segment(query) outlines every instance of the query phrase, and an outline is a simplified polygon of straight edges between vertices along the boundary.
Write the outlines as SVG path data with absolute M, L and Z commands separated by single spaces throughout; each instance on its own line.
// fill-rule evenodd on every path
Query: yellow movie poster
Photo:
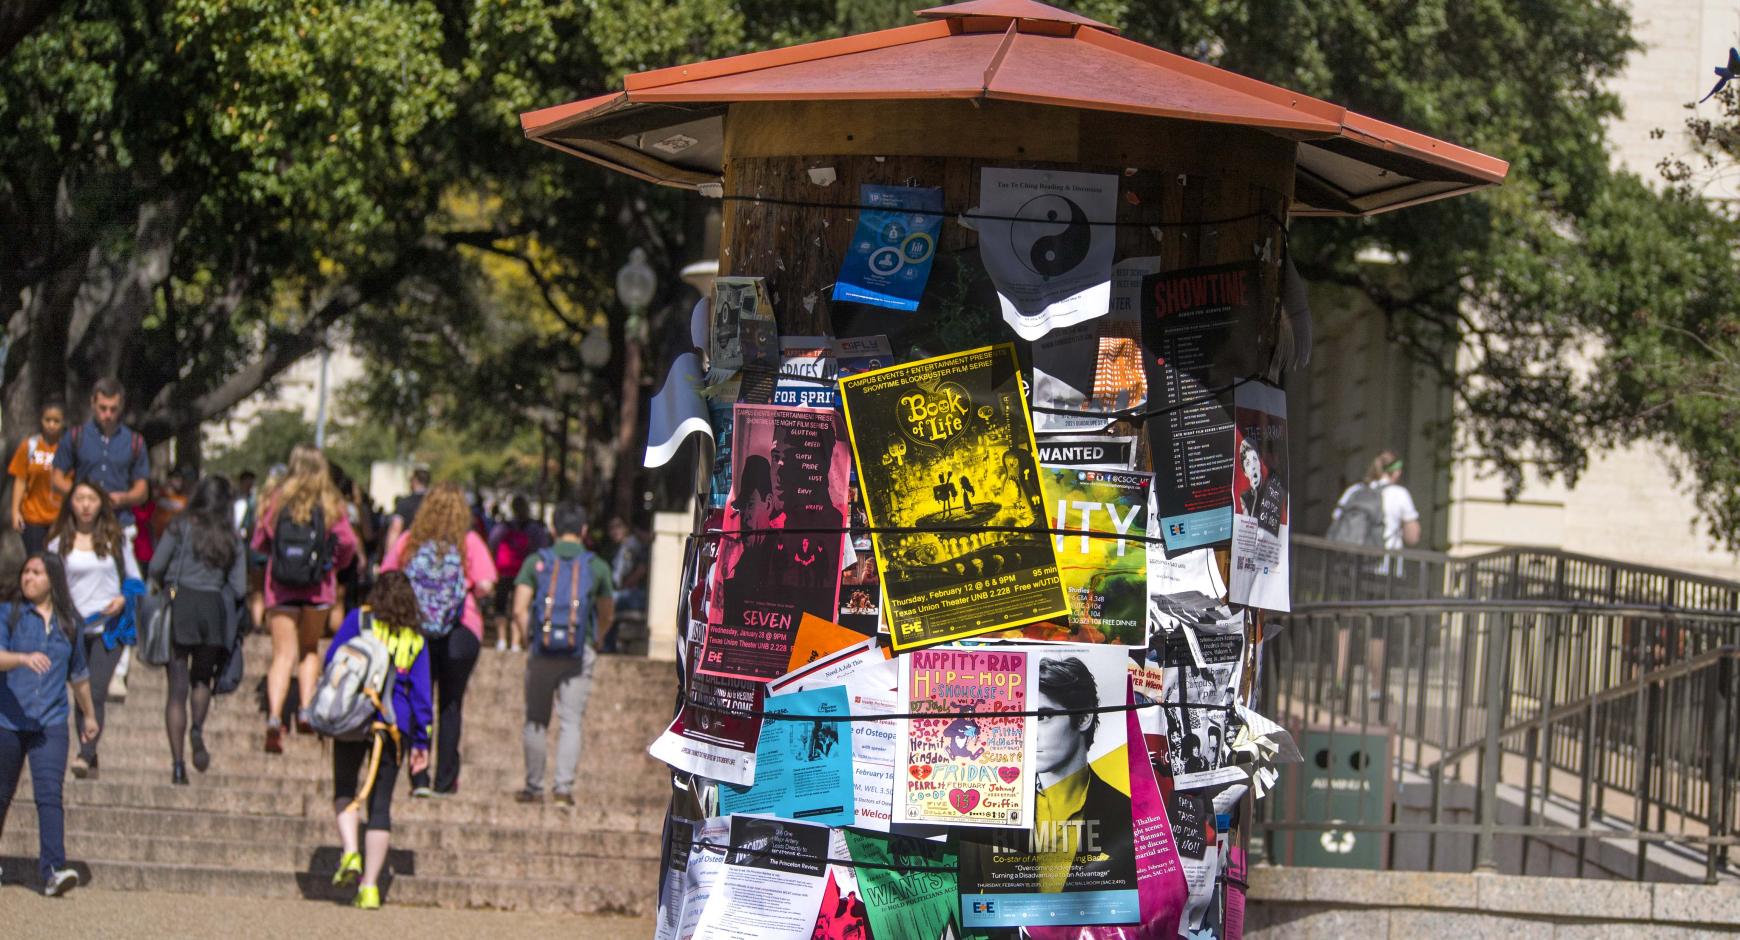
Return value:
M 899 530 L 875 533 L 873 541 L 887 602 L 886 616 L 894 649 L 903 650 L 978 635 L 1068 613 L 1049 529 L 1050 525 L 1034 440 L 1013 345 L 999 344 L 846 377 L 839 382 L 871 528 Z

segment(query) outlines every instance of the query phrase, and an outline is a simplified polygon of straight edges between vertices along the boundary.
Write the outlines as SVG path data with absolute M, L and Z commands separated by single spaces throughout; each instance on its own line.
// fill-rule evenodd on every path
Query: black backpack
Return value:
M 330 563 L 330 552 L 322 507 L 316 502 L 307 523 L 298 523 L 286 512 L 279 512 L 273 529 L 271 563 L 271 576 L 274 581 L 290 587 L 312 587 L 321 583 Z

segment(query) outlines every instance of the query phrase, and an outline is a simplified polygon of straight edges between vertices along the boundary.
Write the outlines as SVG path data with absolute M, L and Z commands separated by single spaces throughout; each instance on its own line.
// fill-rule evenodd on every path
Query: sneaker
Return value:
M 314 735 L 314 729 L 309 719 L 309 711 L 305 709 L 298 712 L 295 722 L 296 733 L 300 735 Z
M 58 897 L 79 884 L 79 877 L 76 871 L 69 868 L 55 871 L 43 887 L 43 894 L 47 897 Z
M 264 752 L 271 754 L 282 754 L 282 728 L 275 724 L 268 724 L 266 731 L 264 745 Z
M 342 855 L 332 881 L 333 886 L 342 887 L 356 883 L 362 871 L 363 863 L 361 854 L 356 852 L 349 852 Z
M 534 790 L 527 788 L 516 793 L 514 798 L 517 803 L 526 804 L 532 804 L 541 803 L 543 799 L 543 794 L 539 791 Z
M 198 730 L 194 730 L 191 735 L 192 757 L 192 762 L 196 771 L 202 773 L 206 772 L 210 764 L 210 755 L 204 743 L 202 733 Z
M 362 886 L 358 888 L 357 893 L 352 903 L 355 908 L 362 910 L 380 910 L 381 902 L 378 886 Z
M 516 653 L 522 652 L 522 647 L 519 643 L 515 643 L 510 647 L 510 651 Z
M 495 650 L 498 652 L 503 652 L 508 649 L 508 645 L 506 639 L 497 639 L 495 646 Z
M 575 805 L 574 797 L 569 793 L 558 792 L 553 795 L 552 801 L 554 805 L 564 808 L 573 808 Z
M 425 785 L 413 787 L 411 794 L 412 797 L 418 799 L 428 799 L 436 796 L 436 791 L 431 787 Z

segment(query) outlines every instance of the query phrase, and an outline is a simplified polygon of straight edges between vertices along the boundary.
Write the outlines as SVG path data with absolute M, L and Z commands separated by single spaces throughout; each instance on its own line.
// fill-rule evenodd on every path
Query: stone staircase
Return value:
M 669 720 L 676 686 L 672 664 L 611 655 L 600 660 L 586 717 L 576 808 L 516 804 L 511 795 L 523 785 L 522 735 L 524 654 L 485 650 L 468 689 L 459 794 L 451 797 L 413 801 L 402 773 L 393 805 L 394 834 L 383 893 L 389 903 L 549 912 L 648 914 L 656 904 L 659 839 L 669 790 L 664 766 L 646 756 L 645 748 Z M 269 657 L 269 642 L 258 634 L 247 639 L 248 679 L 236 694 L 216 698 L 204 730 L 213 765 L 184 787 L 170 786 L 168 748 L 163 725 L 166 672 L 135 664 L 125 704 L 110 703 L 101 751 L 100 780 L 66 781 L 68 855 L 87 883 L 108 889 L 277 898 L 345 899 L 328 884 L 340 854 L 332 817 L 330 750 L 315 737 L 288 736 L 282 757 L 262 753 L 263 705 L 257 686 Z M 9 882 L 35 879 L 36 819 L 28 778 L 22 782 L 0 842 L 0 857 Z

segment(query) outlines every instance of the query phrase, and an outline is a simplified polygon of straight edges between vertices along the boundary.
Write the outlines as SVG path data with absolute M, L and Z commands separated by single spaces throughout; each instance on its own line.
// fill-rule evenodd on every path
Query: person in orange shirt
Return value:
M 49 528 L 58 516 L 63 497 L 52 485 L 53 461 L 64 429 L 65 415 L 63 406 L 55 401 L 43 405 L 40 416 L 40 433 L 31 436 L 21 443 L 10 461 L 9 472 L 14 479 L 11 501 L 11 522 L 14 529 L 20 531 L 28 556 L 43 551 Z

